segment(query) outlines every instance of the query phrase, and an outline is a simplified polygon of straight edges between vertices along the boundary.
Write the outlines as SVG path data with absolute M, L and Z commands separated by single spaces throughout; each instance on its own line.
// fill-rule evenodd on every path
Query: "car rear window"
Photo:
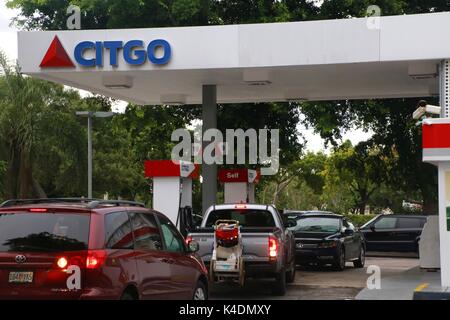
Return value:
M 206 227 L 211 227 L 215 224 L 217 220 L 234 220 L 238 221 L 241 226 L 246 227 L 275 227 L 276 225 L 273 216 L 271 212 L 266 210 L 237 209 L 229 209 L 225 210 L 217 210 L 210 213 L 206 222 Z
M 88 248 L 89 229 L 90 217 L 88 214 L 65 213 L 0 213 L 0 252 L 32 251 L 37 252 L 70 251 L 84 250 Z
M 298 232 L 315 232 L 332 233 L 337 233 L 340 229 L 340 225 L 341 221 L 339 218 L 329 217 L 305 217 L 299 216 L 296 222 L 296 226 L 289 229 Z

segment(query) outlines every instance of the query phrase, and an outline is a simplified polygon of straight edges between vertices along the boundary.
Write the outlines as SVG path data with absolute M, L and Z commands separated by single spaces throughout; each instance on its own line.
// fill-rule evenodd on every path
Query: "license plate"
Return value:
M 9 283 L 32 283 L 33 279 L 33 272 L 10 272 L 9 275 Z

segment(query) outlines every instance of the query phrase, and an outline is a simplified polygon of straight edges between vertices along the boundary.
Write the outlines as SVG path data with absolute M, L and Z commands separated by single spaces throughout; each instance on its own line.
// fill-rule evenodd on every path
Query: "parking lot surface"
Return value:
M 223 284 L 213 285 L 211 289 L 211 299 L 255 299 L 266 300 L 277 299 L 300 300 L 335 300 L 354 299 L 362 289 L 366 288 L 367 280 L 371 274 L 367 274 L 367 268 L 374 265 L 379 267 L 381 272 L 381 280 L 386 277 L 399 276 L 406 271 L 418 267 L 420 261 L 416 258 L 394 257 L 377 257 L 367 257 L 365 268 L 359 269 L 353 268 L 352 263 L 347 263 L 347 268 L 341 272 L 333 270 L 329 268 L 301 268 L 297 269 L 296 281 L 292 284 L 288 285 L 288 290 L 286 295 L 282 297 L 273 296 L 270 291 L 271 281 L 255 281 L 249 280 L 244 288 L 240 288 L 234 285 Z

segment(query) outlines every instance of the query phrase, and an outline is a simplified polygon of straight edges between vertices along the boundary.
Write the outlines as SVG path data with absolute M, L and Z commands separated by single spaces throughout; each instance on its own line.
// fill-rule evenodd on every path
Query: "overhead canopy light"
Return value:
M 184 94 L 164 94 L 166 95 L 161 95 L 161 103 L 165 105 L 182 105 L 186 104 L 186 95 Z
M 419 62 L 417 63 L 411 63 L 408 67 L 408 73 L 411 78 L 415 80 L 425 79 L 429 79 L 437 77 L 438 73 L 438 68 L 436 63 L 423 62 Z
M 267 85 L 272 83 L 270 80 L 268 70 L 260 69 L 245 69 L 243 72 L 243 81 L 249 85 L 258 86 L 262 86 Z
M 299 89 L 293 89 L 285 92 L 284 96 L 286 101 L 289 102 L 303 102 L 309 100 L 303 96 Z
M 109 76 L 103 77 L 103 85 L 108 88 L 113 89 L 128 89 L 132 87 L 133 85 L 133 79 L 129 76 L 121 76 L 116 75 L 112 76 Z
M 306 98 L 298 97 L 287 97 L 286 100 L 288 102 L 304 102 L 308 100 Z

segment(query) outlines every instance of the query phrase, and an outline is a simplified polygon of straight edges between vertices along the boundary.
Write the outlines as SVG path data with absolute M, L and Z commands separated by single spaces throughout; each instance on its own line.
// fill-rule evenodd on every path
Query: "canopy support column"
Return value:
M 449 88 L 450 80 L 450 60 L 442 60 L 439 71 L 440 99 L 441 113 L 441 117 L 445 118 L 450 117 L 450 86 Z
M 217 90 L 216 85 L 203 85 L 202 90 L 202 118 L 203 122 L 202 129 L 202 138 L 206 130 L 217 128 Z M 217 164 L 206 164 L 202 157 L 202 180 L 203 178 L 202 187 L 202 211 L 204 214 L 208 207 L 216 203 L 217 187 Z M 202 152 L 208 143 L 202 140 Z
M 448 250 L 450 247 L 450 170 L 450 161 L 437 161 L 439 180 L 438 178 L 439 190 L 438 198 L 439 204 L 439 228 L 440 256 L 441 278 L 441 285 L 444 287 L 450 287 L 450 254 Z M 441 117 L 446 118 L 450 117 L 450 60 L 443 60 L 441 63 L 439 73 L 440 95 Z M 448 137 L 444 139 L 449 139 Z

